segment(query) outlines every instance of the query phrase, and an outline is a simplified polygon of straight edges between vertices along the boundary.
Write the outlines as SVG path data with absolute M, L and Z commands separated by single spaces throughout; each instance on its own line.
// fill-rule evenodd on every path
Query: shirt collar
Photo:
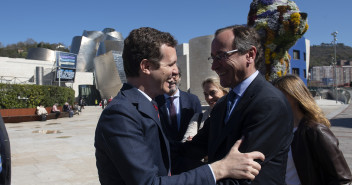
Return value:
M 141 92 L 151 103 L 152 99 L 152 98 L 149 97 L 146 93 L 141 90 L 137 88 L 139 92 Z
M 245 91 L 252 82 L 257 76 L 259 73 L 258 69 L 257 71 L 250 76 L 235 87 L 232 89 L 235 93 L 237 95 L 241 97 Z

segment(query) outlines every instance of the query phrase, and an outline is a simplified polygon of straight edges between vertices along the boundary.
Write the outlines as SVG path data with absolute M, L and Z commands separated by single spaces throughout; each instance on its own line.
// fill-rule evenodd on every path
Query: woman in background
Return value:
M 292 75 L 287 75 L 276 79 L 273 81 L 273 85 L 282 91 L 286 96 L 291 106 L 294 117 L 294 138 L 292 142 L 288 156 L 286 175 L 286 181 L 287 185 L 299 185 L 297 184 L 307 185 L 320 184 L 318 185 L 329 184 L 344 184 L 350 182 L 352 178 L 351 173 L 342 152 L 338 149 L 339 142 L 329 128 L 330 127 L 330 123 L 316 103 L 305 84 L 303 82 L 298 76 Z
M 209 108 L 203 113 L 196 113 L 191 119 L 187 129 L 183 138 L 182 142 L 184 142 L 188 140 L 192 140 L 193 136 L 196 135 L 199 130 L 204 126 L 204 121 L 209 117 L 211 110 L 220 98 L 228 93 L 228 88 L 225 88 L 220 85 L 220 81 L 219 78 L 215 77 L 211 77 L 206 79 L 202 82 L 202 86 L 204 95 L 206 101 L 209 105 Z

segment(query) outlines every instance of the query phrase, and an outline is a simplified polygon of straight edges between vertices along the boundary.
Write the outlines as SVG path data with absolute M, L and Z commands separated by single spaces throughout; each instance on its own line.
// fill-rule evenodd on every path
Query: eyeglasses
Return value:
M 227 60 L 231 55 L 232 54 L 238 51 L 238 49 L 234 49 L 236 50 L 233 50 L 221 53 L 215 56 L 211 56 L 208 58 L 209 62 L 210 60 L 212 64 L 213 62 L 214 61 L 218 61 Z

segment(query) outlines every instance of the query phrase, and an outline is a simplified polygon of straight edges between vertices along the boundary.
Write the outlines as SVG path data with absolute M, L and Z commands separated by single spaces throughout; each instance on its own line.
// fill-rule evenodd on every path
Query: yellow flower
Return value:
M 278 71 L 277 74 L 280 78 L 282 75 L 281 71 Z
M 296 13 L 292 13 L 291 16 L 291 22 L 295 25 L 293 26 L 298 26 L 300 23 L 301 15 L 299 13 L 295 12 Z

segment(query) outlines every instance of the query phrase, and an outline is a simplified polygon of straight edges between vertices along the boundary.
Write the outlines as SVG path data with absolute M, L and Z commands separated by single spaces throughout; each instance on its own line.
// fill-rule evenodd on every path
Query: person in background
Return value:
M 36 114 L 37 112 L 37 115 L 41 116 L 41 121 L 46 121 L 46 116 L 47 118 L 48 113 L 44 106 L 40 103 L 37 107 Z
M 108 100 L 107 104 L 109 104 L 113 99 L 113 97 L 111 95 L 110 98 Z
M 68 112 L 69 113 L 69 117 L 72 118 L 74 114 L 74 111 L 72 110 L 72 106 L 67 102 L 66 101 L 63 107 L 63 112 Z
M 186 92 L 182 91 L 179 89 L 181 78 L 181 72 L 179 67 L 177 67 L 178 73 L 173 74 L 172 78 L 168 81 L 170 92 L 158 96 L 154 99 L 157 103 L 159 108 L 160 120 L 165 134 L 169 141 L 170 142 L 178 142 L 182 141 L 182 139 L 187 129 L 191 119 L 195 113 L 201 113 L 202 111 L 199 99 L 196 95 Z M 176 156 L 171 153 L 171 174 L 178 174 L 184 171 L 178 168 L 179 162 L 180 159 L 176 159 Z M 193 165 L 189 164 L 189 168 L 190 170 L 193 166 L 197 166 L 197 164 Z M 192 163 L 190 161 L 186 163 Z
M 79 101 L 79 106 L 81 107 L 80 109 L 82 112 L 82 108 L 83 110 L 84 108 L 85 103 L 84 98 L 81 98 Z
M 54 113 L 55 113 L 55 118 L 57 119 L 60 115 L 61 112 L 60 111 L 57 107 L 58 105 L 58 103 L 55 103 L 52 108 L 51 112 Z
M 200 130 L 204 125 L 205 120 L 210 116 L 210 113 L 212 109 L 218 100 L 222 97 L 228 93 L 229 89 L 225 88 L 220 85 L 220 81 L 218 77 L 209 77 L 202 82 L 202 85 L 204 97 L 206 101 L 209 105 L 209 108 L 203 113 L 197 113 L 193 116 L 183 137 L 182 142 L 188 141 L 192 140 L 193 136 L 197 134 L 198 130 Z
M 75 114 L 79 115 L 81 111 L 79 106 L 77 102 L 75 102 L 73 108 L 74 114 Z
M 169 141 L 181 141 L 187 129 L 191 119 L 196 113 L 199 114 L 202 112 L 201 104 L 197 96 L 193 94 L 186 92 L 182 91 L 179 89 L 181 78 L 181 72 L 179 67 L 178 69 L 178 73 L 173 76 L 169 83 L 170 92 L 156 97 L 155 100 L 157 102 L 159 109 L 160 119 L 166 135 Z
M 292 75 L 287 75 L 276 79 L 273 81 L 273 85 L 283 92 L 287 98 L 291 106 L 294 117 L 294 137 L 290 149 L 287 162 L 286 179 L 287 185 L 313 185 L 317 184 L 321 185 L 328 184 L 345 184 L 351 182 L 352 176 L 347 163 L 341 151 L 338 146 L 339 144 L 338 140 L 329 128 L 330 126 L 330 122 L 324 115 L 322 111 L 316 103 L 305 84 L 298 76 Z

